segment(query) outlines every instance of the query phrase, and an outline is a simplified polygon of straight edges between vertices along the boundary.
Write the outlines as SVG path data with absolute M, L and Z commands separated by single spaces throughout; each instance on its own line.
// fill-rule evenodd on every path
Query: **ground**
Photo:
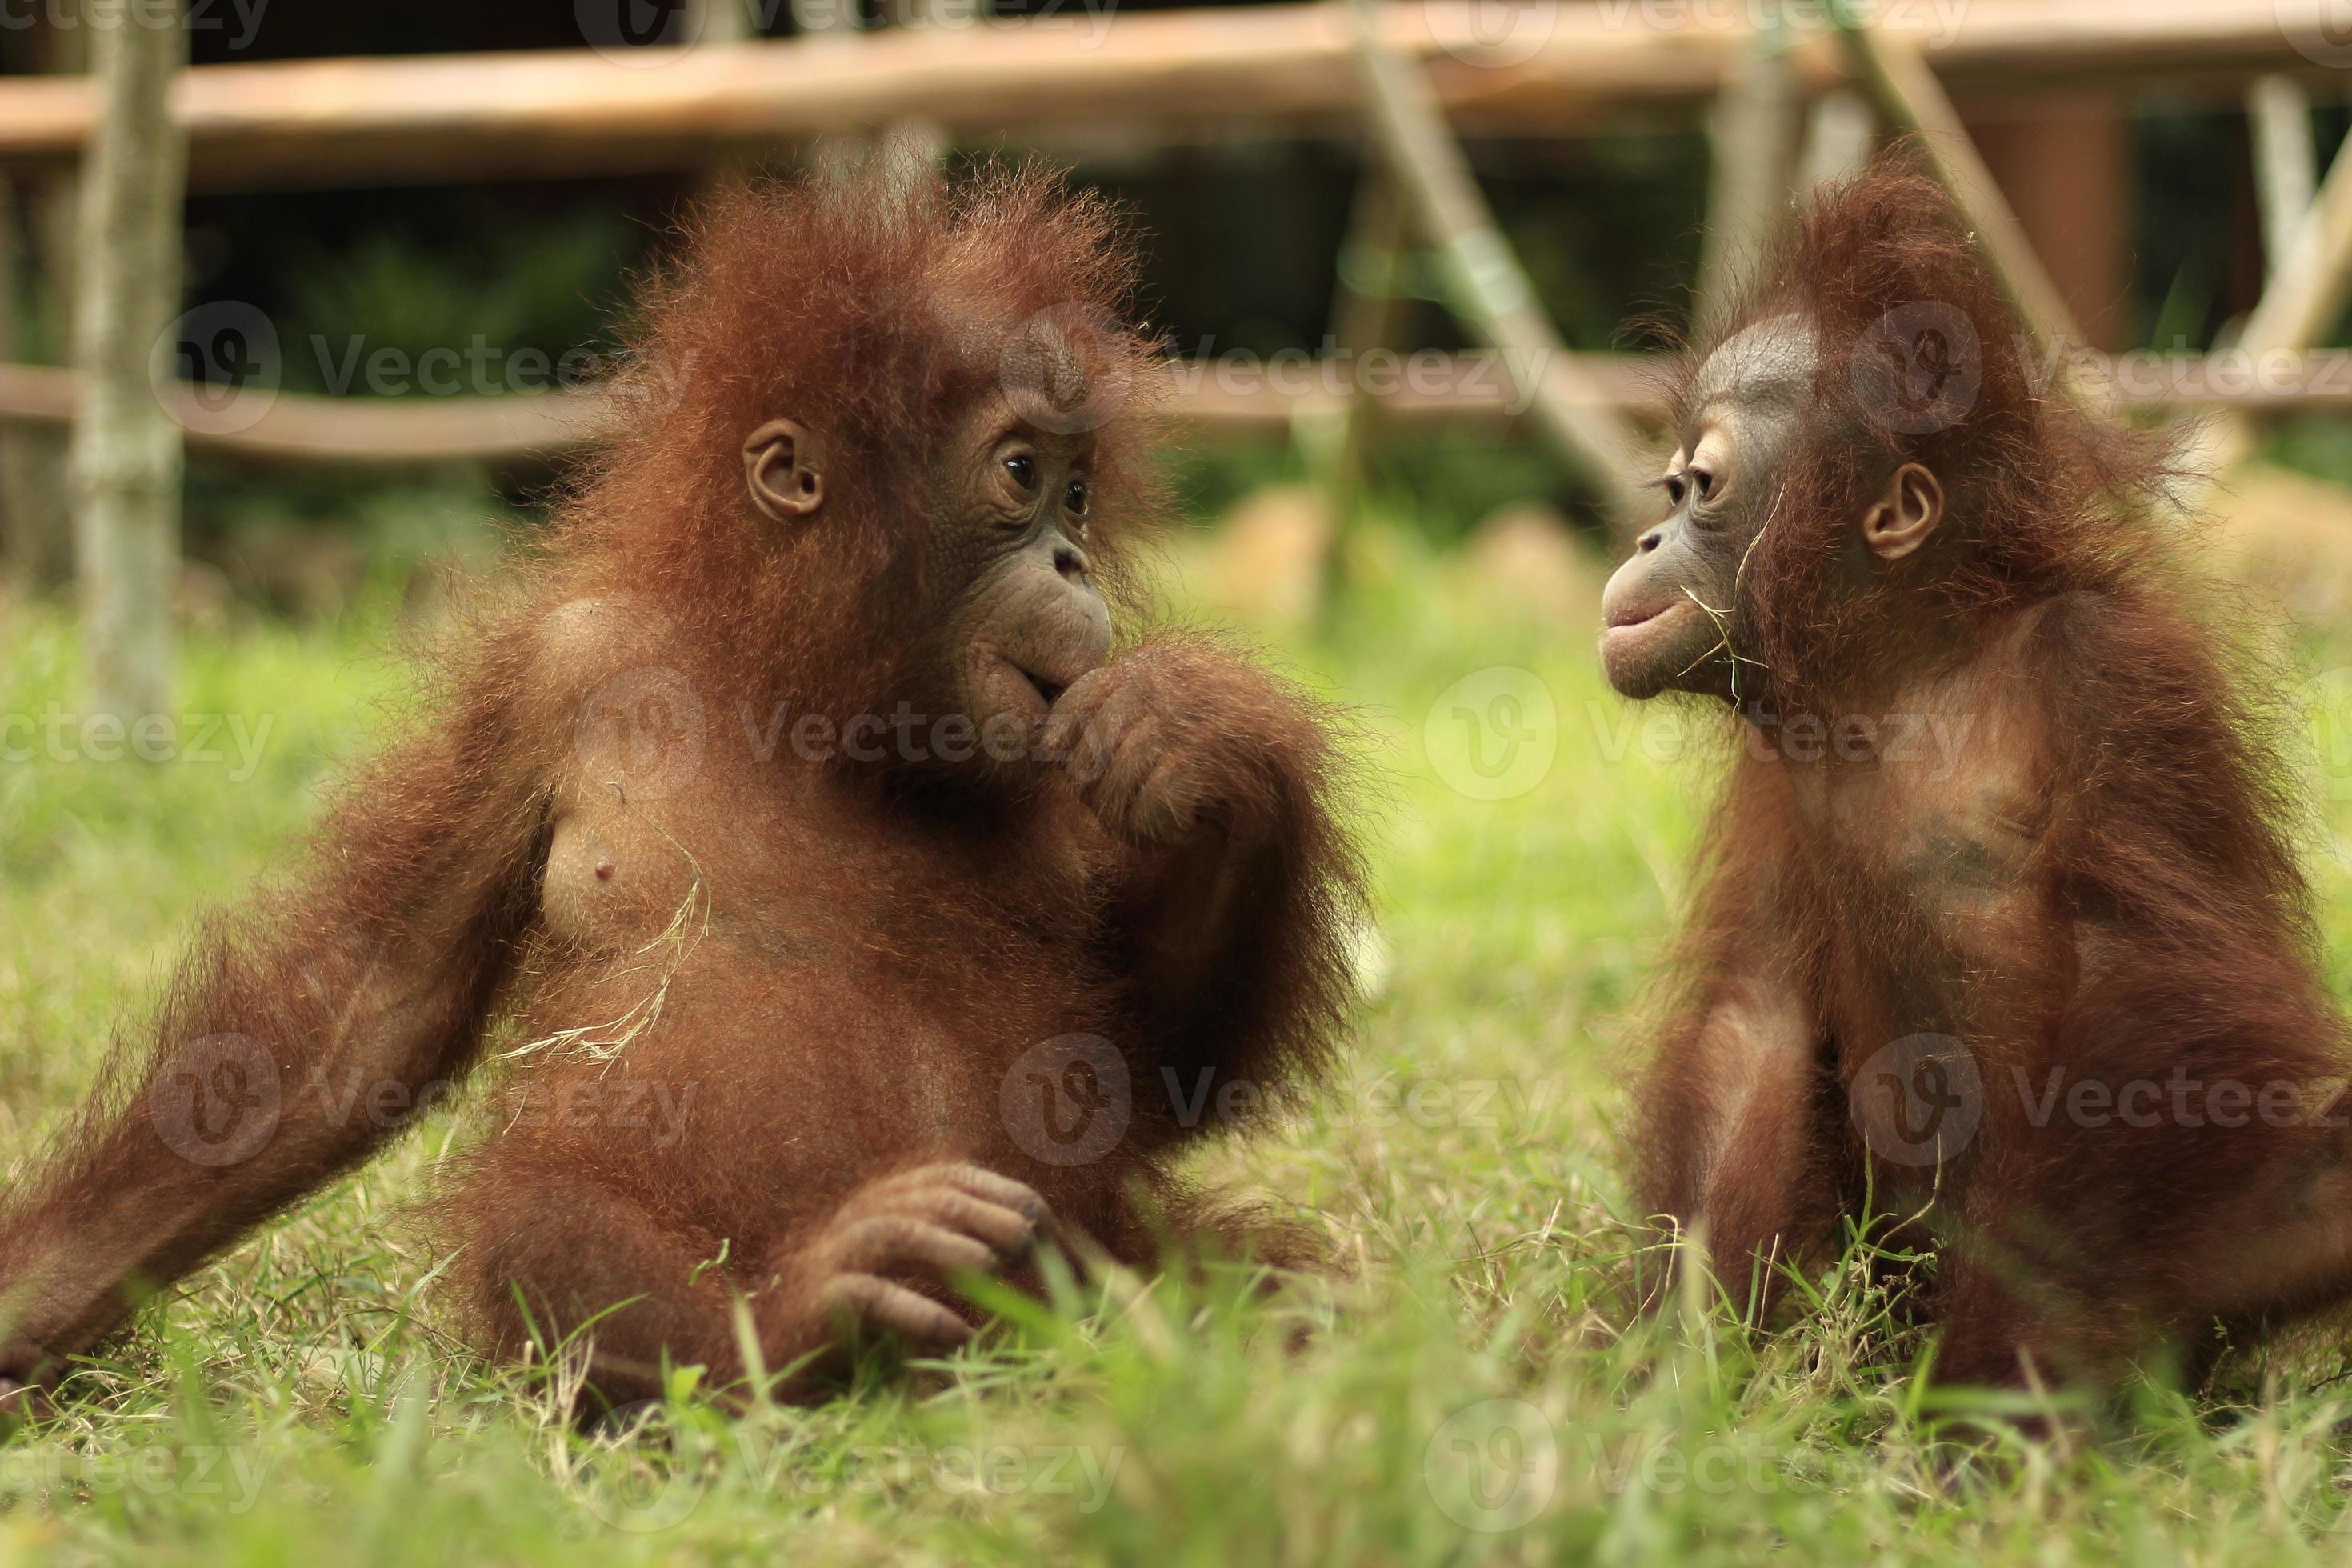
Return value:
M 1356 1274 L 1324 1300 L 1256 1304 L 1238 1279 L 1073 1295 L 915 1383 L 879 1383 L 862 1398 L 727 1421 L 689 1398 L 640 1432 L 581 1436 L 567 1426 L 547 1374 L 484 1365 L 446 1333 L 429 1255 L 404 1216 L 466 1121 L 445 1115 L 158 1302 L 56 1422 L 0 1446 L 0 1559 L 189 1561 L 614 1560 L 1332 1562 L 1734 1561 L 1791 1547 L 1812 1558 L 2292 1561 L 2347 1551 L 2345 1357 L 2325 1342 L 2246 1369 L 2238 1393 L 2195 1400 L 2151 1386 L 2095 1447 L 1951 1471 L 1929 1449 L 1936 1418 L 1964 1404 L 1914 1375 L 1921 1347 L 1845 1269 L 1818 1279 L 1818 1309 L 1792 1331 L 1762 1337 L 1698 1302 L 1654 1330 L 1634 1324 L 1616 1291 L 1630 1238 L 1621 1178 L 1622 1054 L 1632 1015 L 1670 923 L 1711 769 L 1705 727 L 1622 705 L 1599 682 L 1585 618 L 1517 611 L 1402 536 L 1371 531 L 1348 542 L 1346 584 L 1308 633 L 1269 633 L 1278 655 L 1358 709 L 1387 782 L 1379 795 L 1380 985 L 1342 1076 L 1305 1112 L 1204 1157 L 1218 1174 L 1319 1209 Z M 239 896 L 305 824 L 324 769 L 363 746 L 404 682 L 382 594 L 328 626 L 231 617 L 193 636 L 182 688 L 190 721 L 154 764 L 103 760 L 116 742 L 73 721 L 78 652 L 62 615 L 0 606 L 0 716 L 24 716 L 0 764 L 0 1154 L 12 1169 L 89 1082 L 110 1029 L 150 1004 L 195 910 Z M 2352 817 L 2352 638 L 2308 631 L 2292 647 L 2316 795 L 2312 852 L 2336 987 L 2352 947 L 2352 889 L 2338 833 Z M 1316 1331 L 1288 1350 L 1301 1310 Z

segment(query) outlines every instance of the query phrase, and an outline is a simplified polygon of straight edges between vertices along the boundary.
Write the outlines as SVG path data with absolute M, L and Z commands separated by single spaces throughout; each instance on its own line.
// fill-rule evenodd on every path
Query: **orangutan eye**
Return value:
M 1035 463 L 1032 458 L 1024 454 L 1016 454 L 1003 458 L 1003 466 L 1016 485 L 1025 492 L 1034 492 L 1036 487 Z
M 1715 484 L 1714 476 L 1708 471 L 1701 469 L 1691 469 L 1689 473 L 1689 479 L 1696 486 L 1698 498 L 1702 500 L 1711 498 Z
M 1074 479 L 1066 489 L 1065 496 L 1065 506 L 1072 515 L 1082 517 L 1087 512 L 1088 492 L 1087 482 L 1082 479 Z
M 1680 475 L 1668 475 L 1663 482 L 1672 503 L 1678 509 L 1684 504 L 1687 493 L 1685 479 Z

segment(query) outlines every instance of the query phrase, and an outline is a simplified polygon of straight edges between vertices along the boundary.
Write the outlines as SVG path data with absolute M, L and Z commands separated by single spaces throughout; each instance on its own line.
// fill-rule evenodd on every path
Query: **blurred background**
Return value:
M 2132 417 L 2263 405 L 2252 446 L 2301 476 L 2352 479 L 2352 378 L 2299 370 L 2290 395 L 2219 400 L 2189 357 L 2231 346 L 2279 268 L 2347 127 L 2344 40 L 2290 0 L 1483 0 L 1381 7 L 1375 37 L 1405 76 L 1402 121 L 1385 125 L 1345 5 L 1167 5 L 1159 0 L 541 0 L 337 7 L 299 0 L 199 0 L 184 16 L 186 189 L 161 371 L 213 390 L 268 390 L 278 405 L 188 424 L 180 612 L 331 613 L 376 564 L 466 556 L 489 518 L 524 519 L 572 440 L 582 403 L 490 415 L 482 400 L 573 391 L 602 369 L 630 275 L 657 251 L 678 205 L 727 167 L 847 156 L 880 134 L 912 140 L 948 159 L 1043 153 L 1126 201 L 1150 238 L 1144 307 L 1178 357 L 1223 369 L 1192 398 L 1181 490 L 1196 521 L 1240 514 L 1249 562 L 1217 580 L 1290 614 L 1317 610 L 1334 539 L 1366 512 L 1443 552 L 1491 533 L 1509 561 L 1575 535 L 1605 554 L 1612 479 L 1580 459 L 1579 439 L 1617 444 L 1630 474 L 1643 471 L 1640 356 L 1667 345 L 1738 247 L 1811 178 L 1852 167 L 1874 140 L 1950 115 L 1968 142 L 1960 173 L 1989 177 L 2081 349 L 2167 355 Z M 86 79 L 98 30 L 61 0 L 0 17 L 0 362 L 71 364 L 73 295 L 96 260 L 74 215 L 75 161 L 100 111 Z M 61 591 L 74 570 L 66 447 L 69 383 L 0 373 L 0 500 L 7 584 L 17 595 Z M 1596 357 L 1514 379 L 1462 368 L 1436 394 L 1382 397 L 1371 351 L 1460 356 L 1496 341 L 1471 265 L 1490 252 L 1532 291 L 1534 350 Z M 1420 107 L 1445 138 L 1421 154 L 1468 172 L 1474 208 L 1436 218 L 1405 156 Z M 1948 101 L 1892 101 L 1844 43 L 1926 61 Z M 2287 486 L 2287 510 L 2335 503 L 2334 492 Z M 1580 395 L 1618 399 L 1563 435 Z

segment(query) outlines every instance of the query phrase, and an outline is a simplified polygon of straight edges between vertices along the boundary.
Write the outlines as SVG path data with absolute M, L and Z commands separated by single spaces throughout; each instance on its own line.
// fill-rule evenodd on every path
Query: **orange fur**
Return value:
M 1140 847 L 1111 832 L 1058 765 L 987 780 L 797 749 L 797 721 L 839 723 L 925 696 L 956 571 L 931 557 L 941 429 L 1006 376 L 1006 342 L 1041 310 L 1118 321 L 1136 264 L 1110 210 L 1037 173 L 984 173 L 961 190 L 903 168 L 885 178 L 742 187 L 692 221 L 676 266 L 650 282 L 614 438 L 572 486 L 533 561 L 449 647 L 423 725 L 343 792 L 303 877 L 211 932 L 180 974 L 148 1047 L 121 1053 L 89 1111 L 0 1219 L 8 1326 L 0 1373 L 42 1378 L 115 1326 L 131 1305 L 373 1150 L 399 1122 L 362 1108 L 467 1074 L 499 1019 L 522 1046 L 489 1136 L 437 1207 L 486 1341 L 507 1351 L 596 1321 L 594 1382 L 612 1399 L 656 1392 L 662 1362 L 702 1363 L 721 1387 L 744 1374 L 730 1303 L 747 1299 L 771 1368 L 820 1357 L 837 1342 L 821 1275 L 845 1253 L 835 1231 L 903 1173 L 961 1162 L 1027 1183 L 1064 1226 L 1141 1266 L 1169 1237 L 1255 1246 L 1232 1205 L 1193 1196 L 1171 1162 L 1218 1124 L 1189 1114 L 1202 1076 L 1278 1093 L 1328 1061 L 1349 996 L 1343 941 L 1362 887 L 1353 845 L 1332 811 L 1345 767 L 1328 715 L 1301 693 L 1198 633 L 1137 638 L 1103 671 L 1147 704 L 1181 768 L 1150 782 L 1231 830 L 1185 846 Z M 1042 1158 L 1016 1123 L 1026 1052 L 1074 1034 L 1108 1041 L 1130 1082 L 1124 1135 L 1076 1163 Z M 226 1065 L 279 1086 L 268 1138 L 244 1157 L 207 1167 L 174 1147 L 169 1084 L 219 1065 L 193 1041 L 234 1033 L 262 1054 Z M 1097 433 L 1089 550 L 1119 606 L 1136 598 L 1118 564 L 1151 525 L 1150 412 L 1139 403 Z M 824 434 L 828 499 L 823 515 L 786 527 L 748 505 L 740 449 L 747 431 L 785 414 Z M 1089 384 L 1139 388 L 1151 345 L 1125 327 L 1082 340 Z
M 2252 1322 L 2288 1315 L 2352 1290 L 2352 1213 L 2330 1205 L 2347 1158 L 2336 1095 L 2348 1062 L 2344 1024 L 2319 981 L 2309 893 L 2292 848 L 2296 806 L 2255 656 L 2208 613 L 2154 503 L 2170 456 L 2161 438 L 2106 428 L 2033 384 L 2019 326 L 1950 201 L 1898 155 L 1850 185 L 1823 191 L 1766 259 L 1751 294 L 1714 335 L 1786 313 L 1818 322 L 1822 343 L 1810 442 L 1748 562 L 1731 623 L 1750 714 L 1919 718 L 1964 738 L 1943 761 L 1791 761 L 1784 745 L 1746 737 L 1710 828 L 1643 1093 L 1638 1156 L 1652 1210 L 1707 1235 L 1718 1268 L 1743 1296 L 1754 1257 L 1819 1263 L 1870 1187 L 1880 1215 L 1919 1214 L 1943 1249 L 1930 1310 L 1946 1330 L 1937 1368 L 1948 1378 L 2003 1382 L 2042 1370 L 2104 1373 L 2152 1341 L 2182 1344 L 2221 1320 Z M 1894 428 L 1854 362 L 1884 311 L 1921 300 L 1958 310 L 1980 342 L 1980 385 L 1964 417 L 1922 435 Z M 1980 1120 L 1939 1170 L 1885 1160 L 1858 1129 L 1856 1099 L 1881 1092 L 1884 1047 L 1924 1033 L 1953 1040 L 1979 1083 Z M 2200 1113 L 2137 1127 L 2054 1109 L 2043 1090 L 2093 1084 L 2092 1098 L 2179 1072 L 2202 1084 L 2298 1085 L 2315 1096 L 2291 1124 L 2228 1128 Z M 1862 571 L 1851 532 L 1888 471 L 1906 461 L 1932 468 L 1952 501 L 1937 546 L 1889 570 Z

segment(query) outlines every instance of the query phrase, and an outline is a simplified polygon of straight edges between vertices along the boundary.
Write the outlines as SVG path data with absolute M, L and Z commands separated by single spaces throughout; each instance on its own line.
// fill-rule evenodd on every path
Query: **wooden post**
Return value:
M 2300 82 L 2283 75 L 2259 78 L 2248 90 L 2248 115 L 2263 234 L 2265 269 L 2270 277 L 2276 277 L 2315 197 L 2317 176 L 2311 100 Z
M 1841 23 L 1839 30 L 1857 82 L 1890 123 L 1918 137 L 1937 179 L 1951 193 L 1983 245 L 2002 287 L 2042 343 L 2082 347 L 2086 342 L 2063 298 L 2049 276 L 1933 72 L 1908 41 L 1881 37 L 1866 25 Z
M 6 330 L 13 359 L 55 364 L 66 357 L 75 279 L 76 188 L 68 173 L 52 172 L 11 176 L 0 211 L 0 247 L 5 247 Z M 0 552 L 19 586 L 59 591 L 72 581 L 73 557 L 70 498 L 67 479 L 68 432 L 60 426 L 14 422 L 0 427 Z M 39 73 L 81 75 L 87 68 L 87 32 L 77 15 L 48 16 L 35 37 L 35 62 Z
M 167 108 L 172 81 L 187 58 L 188 32 L 176 16 L 170 26 L 151 26 L 152 12 L 120 0 L 84 0 L 104 109 L 85 162 L 79 237 L 85 272 L 76 312 L 76 353 L 87 396 L 69 449 L 77 558 L 91 698 L 96 710 L 130 719 L 169 710 L 173 655 L 171 616 L 177 570 L 184 435 L 159 402 L 151 379 L 162 336 L 177 313 L 181 287 L 184 142 Z
M 2352 138 L 2336 154 L 2304 218 L 2273 270 L 2272 281 L 2241 332 L 2237 348 L 2253 354 L 2311 347 L 2336 325 L 2352 296 Z
M 1560 454 L 1595 488 L 1613 522 L 1624 527 L 1635 514 L 1630 435 L 1604 394 L 1573 361 L 1537 303 L 1532 286 L 1497 227 L 1424 74 L 1387 45 L 1374 26 L 1373 0 L 1343 0 L 1352 22 L 1373 137 L 1421 231 L 1437 248 L 1448 280 L 1448 305 L 1466 326 L 1499 355 L 1512 389 Z
M 1777 29 L 1759 33 L 1755 47 L 1733 70 L 1709 118 L 1712 161 L 1708 210 L 1696 293 L 1698 316 L 1721 307 L 1740 281 L 1740 264 L 1786 209 L 1792 192 L 1798 106 L 1789 59 L 1778 45 Z
M 1812 106 L 1799 176 L 1800 194 L 1822 183 L 1849 178 L 1863 172 L 1870 161 L 1877 137 L 1877 119 L 1865 100 L 1853 91 L 1835 90 L 1821 94 Z
M 2258 364 L 2266 356 L 2310 348 L 2336 325 L 2352 298 L 2352 137 L 2338 149 L 2294 237 L 2274 267 L 2263 296 L 2246 321 L 2233 347 L 2240 362 Z M 2216 475 L 2248 457 L 2256 443 L 2255 426 L 2241 415 L 2207 421 L 2199 429 L 2189 466 L 2197 473 Z
M 53 587 L 70 579 L 71 551 L 62 485 L 61 445 L 54 429 L 21 424 L 0 425 L 0 566 L 20 587 L 37 590 Z M 27 291 L 28 273 L 38 273 L 24 233 L 25 210 L 16 183 L 0 178 L 0 359 L 19 363 L 32 359 L 23 306 Z
M 2116 348 L 2119 303 L 2128 292 L 2131 222 L 2130 148 L 2126 119 L 2115 94 L 2095 88 L 2022 95 L 1993 107 L 1970 125 L 1971 142 L 2015 217 L 2029 247 L 2077 324 L 2084 347 Z
M 723 45 L 746 41 L 755 37 L 752 12 L 753 0 L 688 0 L 686 37 L 698 44 Z
M 1371 465 L 1370 446 L 1381 421 L 1378 401 L 1359 384 L 1364 354 L 1399 344 L 1412 307 L 1402 289 L 1402 253 L 1409 238 L 1402 202 L 1384 171 L 1376 165 L 1367 168 L 1359 181 L 1348 235 L 1340 253 L 1329 333 L 1339 366 L 1349 373 L 1349 381 L 1321 465 L 1335 519 L 1343 529 L 1360 502 Z

